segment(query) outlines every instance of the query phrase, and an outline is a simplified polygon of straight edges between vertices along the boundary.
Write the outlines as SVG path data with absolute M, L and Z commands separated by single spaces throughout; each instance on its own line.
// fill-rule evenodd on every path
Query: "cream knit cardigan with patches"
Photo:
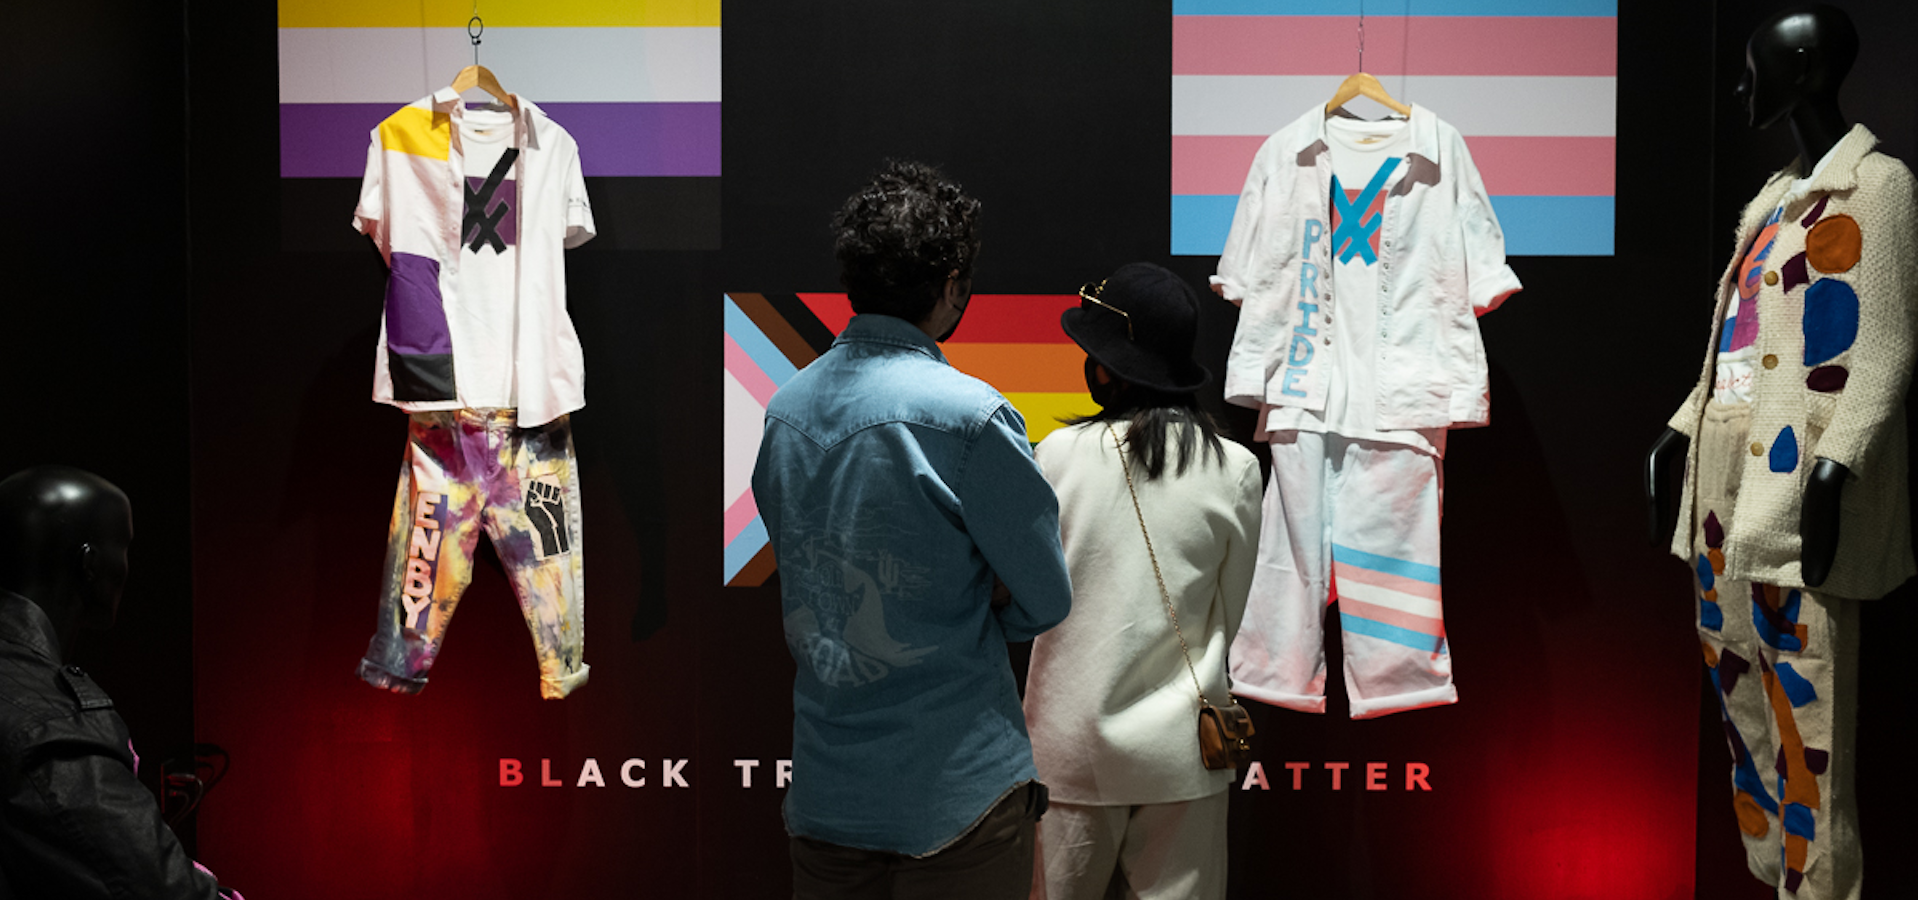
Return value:
M 1804 184 L 1794 184 L 1797 163 L 1774 175 L 1743 212 L 1733 259 L 1720 282 L 1711 338 L 1698 383 L 1668 425 L 1691 439 L 1672 553 L 1690 563 L 1696 559 L 1693 543 L 1699 423 L 1712 391 L 1721 332 L 1739 302 L 1734 282 L 1747 247 L 1781 203 L 1784 209 L 1758 292 L 1758 353 L 1774 365 L 1754 369 L 1750 439 L 1755 451 L 1743 457 L 1735 512 L 1724 541 L 1724 578 L 1802 589 L 1800 515 L 1807 477 L 1820 457 L 1842 464 L 1851 472 L 1842 491 L 1838 551 L 1827 581 L 1815 590 L 1836 597 L 1877 598 L 1917 572 L 1911 547 L 1904 398 L 1913 368 L 1914 330 L 1918 328 L 1918 202 L 1911 173 L 1900 161 L 1873 151 L 1877 139 L 1860 124 L 1835 146 L 1821 172 Z M 1806 218 L 1825 199 L 1819 221 L 1849 215 L 1863 236 L 1859 262 L 1843 272 L 1824 272 L 1809 264 L 1809 280 L 1838 279 L 1853 287 L 1859 304 L 1857 335 L 1851 346 L 1818 366 L 1842 366 L 1850 372 L 1842 390 L 1824 393 L 1808 388 L 1803 321 L 1807 284 L 1772 275 L 1806 249 Z M 1798 443 L 1797 464 L 1788 472 L 1771 471 L 1771 450 L 1787 426 Z

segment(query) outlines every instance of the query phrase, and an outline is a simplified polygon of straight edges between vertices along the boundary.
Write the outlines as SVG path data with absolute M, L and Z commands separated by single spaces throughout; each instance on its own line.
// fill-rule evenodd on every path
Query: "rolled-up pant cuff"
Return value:
M 424 677 L 410 678 L 394 674 L 368 659 L 363 658 L 359 663 L 358 676 L 372 686 L 403 694 L 418 694 L 426 685 L 428 679 Z

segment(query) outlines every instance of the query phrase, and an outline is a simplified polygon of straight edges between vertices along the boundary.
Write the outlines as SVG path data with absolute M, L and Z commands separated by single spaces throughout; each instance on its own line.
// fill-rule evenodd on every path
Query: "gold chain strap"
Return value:
M 1199 696 L 1202 705 L 1209 705 L 1190 658 L 1189 649 L 1178 623 L 1175 609 L 1170 599 L 1143 516 L 1128 462 L 1121 441 L 1109 421 L 1107 427 L 1108 432 L 1114 439 L 1131 498 L 1140 527 L 1145 540 L 1158 588 L 1181 648 L 1182 655 Z

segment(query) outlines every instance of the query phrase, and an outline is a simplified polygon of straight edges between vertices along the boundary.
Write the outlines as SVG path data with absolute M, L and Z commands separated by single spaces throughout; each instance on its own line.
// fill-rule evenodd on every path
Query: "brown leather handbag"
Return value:
M 1198 727 L 1199 740 L 1202 759 L 1207 769 L 1237 769 L 1250 761 L 1251 753 L 1250 738 L 1255 731 L 1248 712 L 1235 701 L 1224 708 L 1213 706 L 1202 699 Z
M 1119 451 L 1120 461 L 1166 611 L 1179 641 L 1181 652 L 1198 693 L 1199 703 L 1197 730 L 1202 762 L 1210 770 L 1235 769 L 1250 761 L 1251 753 L 1250 739 L 1255 731 L 1248 712 L 1235 701 L 1230 700 L 1225 706 L 1213 706 L 1206 697 L 1190 658 L 1189 649 L 1184 639 L 1147 530 L 1128 463 L 1116 431 L 1108 422 L 1107 429 Z

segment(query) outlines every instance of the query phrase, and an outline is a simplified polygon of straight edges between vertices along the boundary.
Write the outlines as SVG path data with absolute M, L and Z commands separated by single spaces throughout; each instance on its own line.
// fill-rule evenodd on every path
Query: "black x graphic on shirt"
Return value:
M 470 185 L 465 188 L 465 212 L 462 225 L 463 233 L 471 236 L 467 247 L 475 252 L 490 244 L 497 253 L 505 253 L 506 243 L 497 231 L 498 225 L 508 210 L 508 204 L 502 203 L 488 215 L 485 210 L 492 205 L 494 197 L 509 172 L 519 152 L 517 148 L 507 148 L 490 174 L 476 192 Z

